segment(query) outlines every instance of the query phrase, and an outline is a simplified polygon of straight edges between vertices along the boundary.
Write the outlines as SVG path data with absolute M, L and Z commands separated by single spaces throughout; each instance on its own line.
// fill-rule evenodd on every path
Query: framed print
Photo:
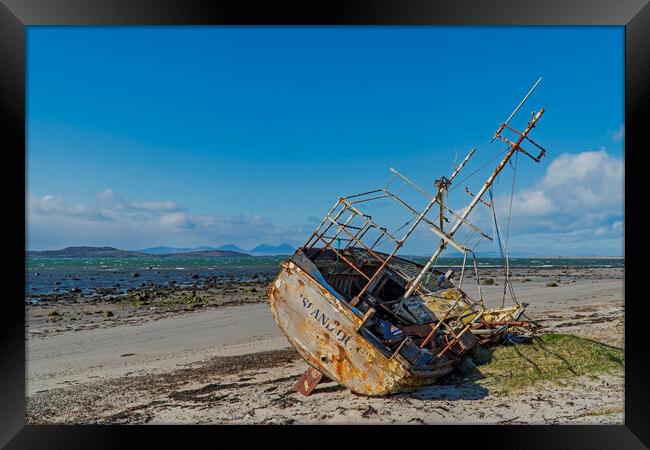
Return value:
M 328 427 L 357 434 L 349 425 L 393 425 L 363 429 L 378 440 L 396 432 L 428 440 L 443 436 L 508 448 L 647 448 L 648 424 L 642 269 L 644 114 L 649 83 L 647 2 L 630 0 L 615 4 L 520 2 L 347 2 L 306 5 L 231 2 L 1 1 L 2 91 L 10 245 L 7 286 L 21 290 L 22 304 L 12 294 L 5 302 L 2 443 L 9 448 L 151 445 L 153 439 L 185 443 L 231 433 L 236 440 L 266 432 L 330 435 Z M 20 277 L 13 259 L 25 261 Z

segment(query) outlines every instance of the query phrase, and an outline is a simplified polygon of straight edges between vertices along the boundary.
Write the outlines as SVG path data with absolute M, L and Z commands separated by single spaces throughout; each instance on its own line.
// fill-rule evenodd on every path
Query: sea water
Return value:
M 152 255 L 139 257 L 86 257 L 82 258 L 66 257 L 27 257 L 26 262 L 26 298 L 35 295 L 69 291 L 76 288 L 87 294 L 99 288 L 115 288 L 121 293 L 130 288 L 136 288 L 152 284 L 168 285 L 174 282 L 181 286 L 194 284 L 211 276 L 223 281 L 244 281 L 254 279 L 269 279 L 275 276 L 286 256 L 227 257 L 163 256 Z M 605 267 L 624 268 L 624 258 L 538 258 L 510 258 L 510 268 Z M 503 261 L 499 258 L 477 258 L 478 268 L 502 267 Z M 439 258 L 437 267 L 462 267 L 463 258 Z M 419 263 L 426 263 L 427 257 L 412 256 L 407 258 Z

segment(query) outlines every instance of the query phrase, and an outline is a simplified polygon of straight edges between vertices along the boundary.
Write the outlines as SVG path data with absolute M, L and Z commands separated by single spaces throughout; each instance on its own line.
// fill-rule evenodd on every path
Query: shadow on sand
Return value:
M 457 368 L 450 374 L 440 379 L 437 383 L 430 385 L 421 387 L 414 391 L 395 395 L 415 400 L 444 400 L 448 401 L 467 400 L 478 400 L 487 397 L 490 390 L 475 382 L 485 377 L 471 360 L 467 360 Z

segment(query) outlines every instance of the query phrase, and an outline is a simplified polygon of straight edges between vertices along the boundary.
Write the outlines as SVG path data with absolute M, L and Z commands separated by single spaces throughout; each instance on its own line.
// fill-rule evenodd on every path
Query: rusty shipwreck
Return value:
M 507 252 L 504 258 L 503 302 L 500 307 L 485 307 L 474 249 L 483 239 L 497 240 L 501 248 L 501 236 L 492 237 L 466 219 L 479 204 L 494 217 L 495 231 L 499 234 L 495 204 L 482 199 L 487 192 L 492 200 L 492 185 L 500 173 L 521 152 L 539 163 L 546 151 L 528 136 L 544 113 L 543 107 L 534 112 L 522 132 L 512 128 L 510 122 L 540 82 L 540 78 L 506 121 L 499 126 L 492 138 L 507 145 L 487 162 L 499 161 L 475 195 L 467 187 L 464 192 L 472 198 L 468 205 L 455 211 L 448 206 L 449 192 L 456 187 L 456 179 L 475 153 L 473 148 L 448 177 L 442 176 L 435 181 L 433 191 L 429 192 L 392 168 L 392 178 L 386 187 L 339 198 L 307 241 L 284 263 L 270 288 L 269 301 L 274 318 L 289 341 L 311 367 L 296 383 L 294 389 L 306 396 L 325 378 L 335 381 L 357 393 L 367 395 L 381 395 L 414 389 L 418 386 L 432 383 L 453 370 L 475 345 L 493 345 L 516 336 L 512 331 L 528 332 L 536 326 L 525 315 L 526 304 L 517 301 L 509 279 Z M 419 226 L 433 233 L 435 250 L 426 262 L 418 264 L 397 254 Z M 400 227 L 383 226 L 365 207 L 380 202 L 383 209 L 391 205 L 407 216 Z M 437 267 L 438 257 L 450 247 L 460 253 L 463 263 L 454 270 Z M 470 272 L 477 286 L 475 295 L 470 295 L 462 285 Z M 410 199 L 415 194 L 423 206 L 416 206 Z M 510 295 L 513 304 L 505 305 L 506 294 Z M 535 147 L 537 151 L 530 153 L 525 148 Z

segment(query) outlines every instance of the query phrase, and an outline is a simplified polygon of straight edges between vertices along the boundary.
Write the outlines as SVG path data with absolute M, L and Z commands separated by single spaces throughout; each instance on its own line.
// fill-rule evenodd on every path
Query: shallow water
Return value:
M 267 279 L 276 275 L 281 262 L 287 258 L 283 256 L 263 257 L 175 257 L 149 256 L 145 257 L 113 258 L 75 258 L 29 257 L 26 261 L 26 296 L 59 292 L 63 293 L 75 288 L 81 289 L 85 293 L 89 293 L 99 288 L 116 288 L 120 291 L 151 284 L 166 285 L 173 281 L 180 285 L 191 285 L 211 276 L 217 276 L 220 280 L 245 281 L 257 276 Z M 510 258 L 511 268 L 523 267 L 538 268 L 565 267 L 624 267 L 624 258 Z M 477 266 L 485 268 L 502 266 L 502 260 L 498 258 L 477 258 Z M 462 258 L 439 258 L 438 267 L 458 267 L 462 265 Z M 408 257 L 421 264 L 427 261 L 427 257 Z M 132 277 L 135 272 L 138 276 Z

